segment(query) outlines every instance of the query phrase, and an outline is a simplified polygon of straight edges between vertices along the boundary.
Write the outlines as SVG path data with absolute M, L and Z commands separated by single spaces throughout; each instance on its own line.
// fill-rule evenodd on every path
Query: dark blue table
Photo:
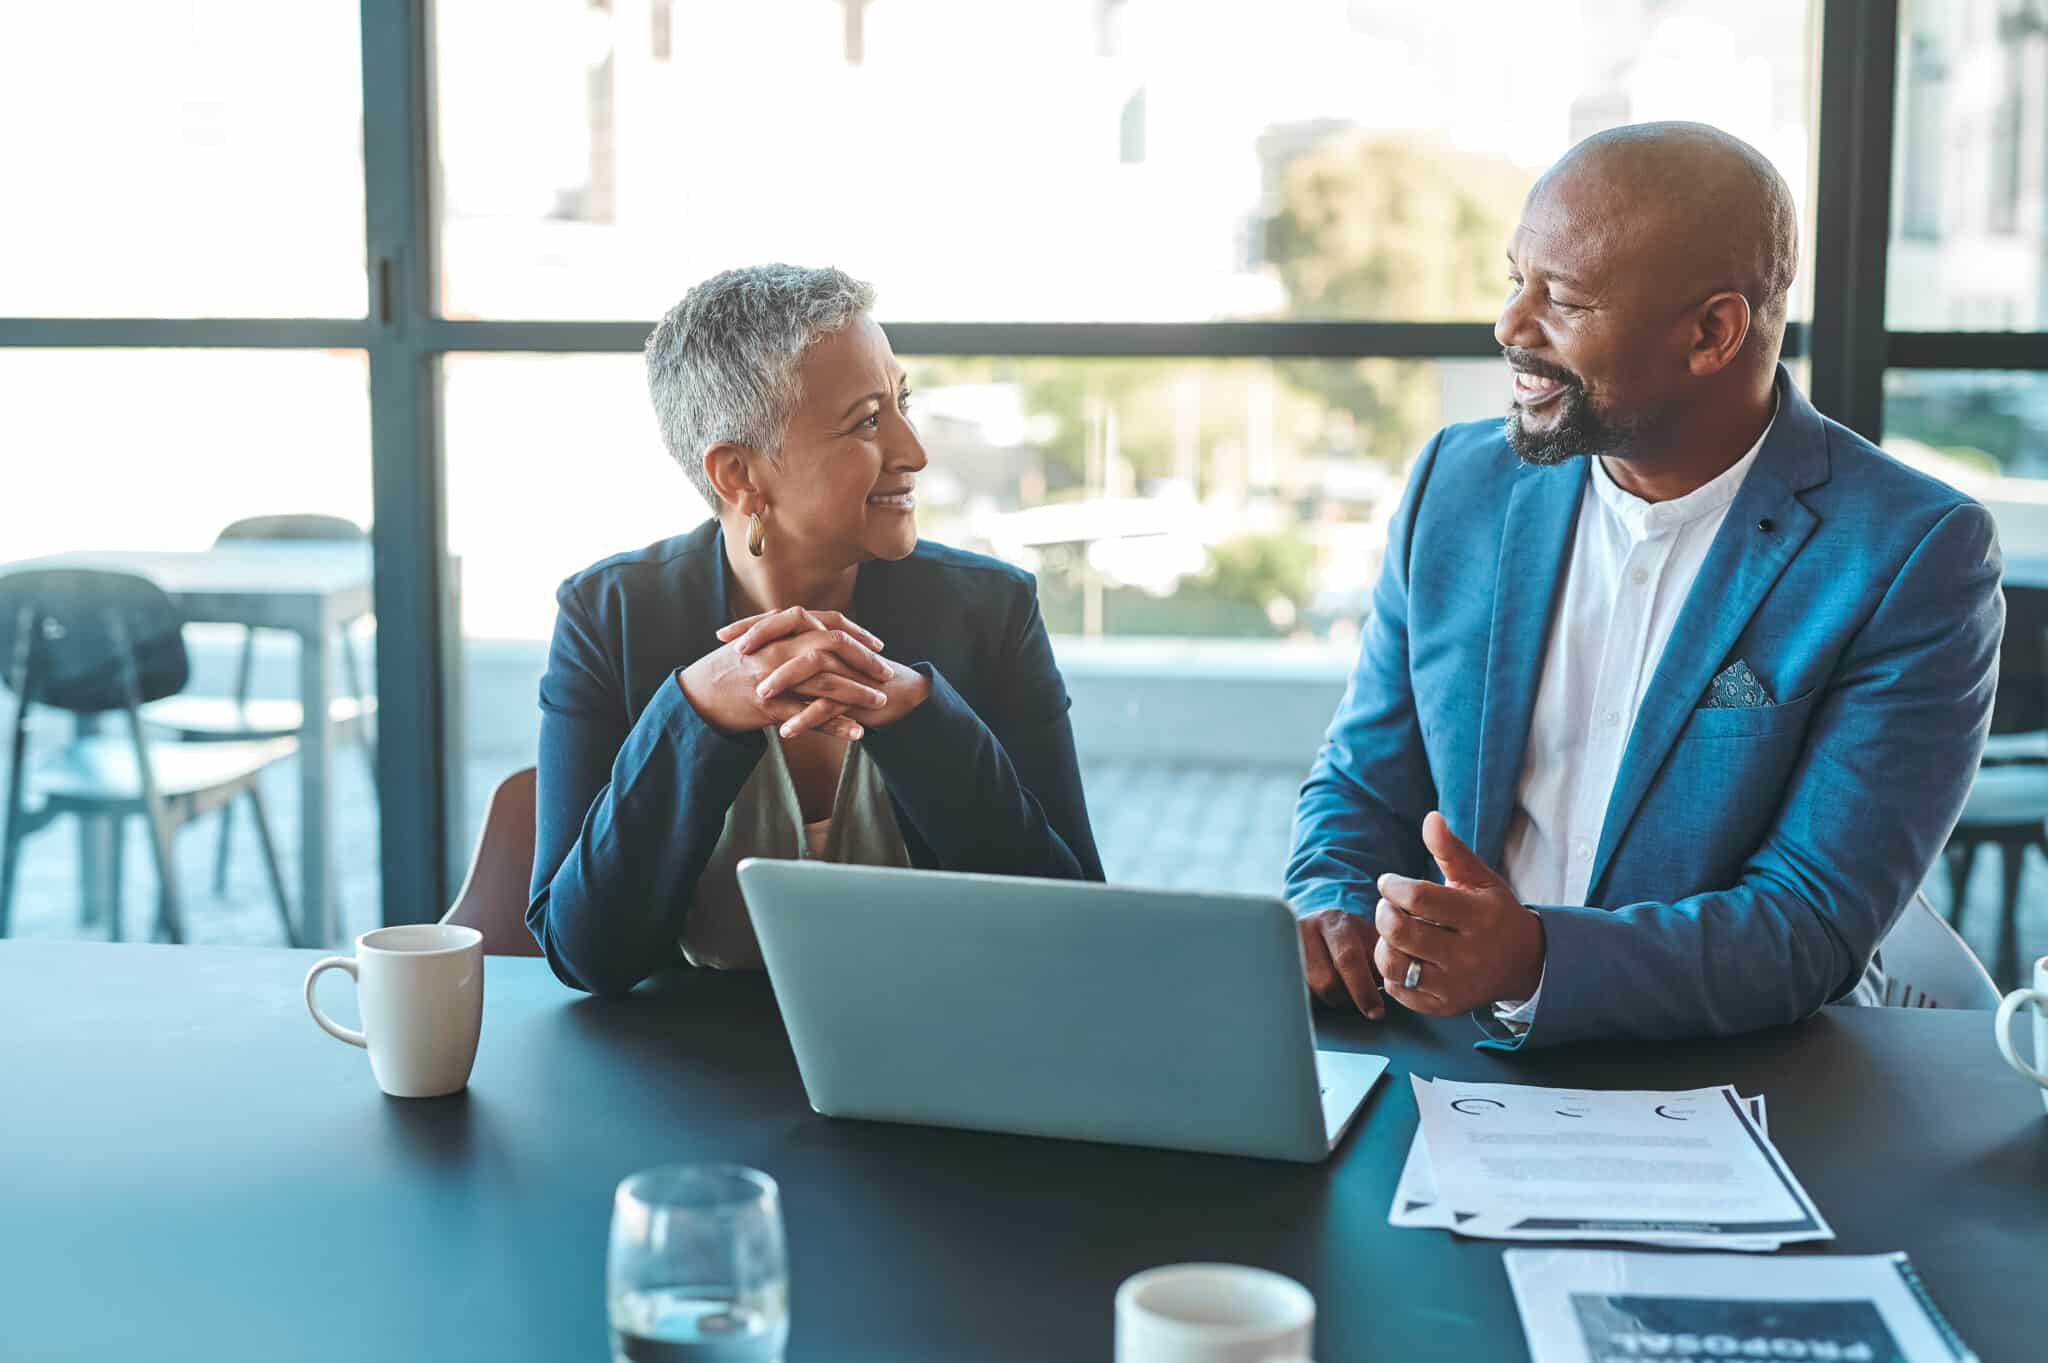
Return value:
M 1164 1262 L 1217 1259 L 1263 1265 L 1302 1279 L 1319 1298 L 1319 1361 L 1526 1358 L 1497 1244 L 1386 1226 L 1387 1203 L 1417 1121 L 1407 1073 L 1604 1087 L 1688 1087 L 1726 1081 L 1769 1096 L 1772 1133 L 1839 1233 L 1827 1252 L 1908 1251 L 1951 1321 L 1988 1361 L 2035 1359 L 2048 1332 L 2048 1123 L 2035 1089 L 2006 1069 L 1991 1045 L 1988 1014 L 1835 1009 L 1795 1027 L 1728 1041 L 1658 1047 L 1583 1047 L 1508 1059 L 1472 1051 L 1469 1020 L 1324 1021 L 1324 1045 L 1389 1053 L 1394 1065 L 1334 1160 L 1317 1167 L 826 1120 L 809 1111 L 765 980 L 700 973 L 662 981 L 621 1002 L 591 1001 L 560 987 L 537 960 L 491 960 L 481 1055 L 467 1096 L 409 1103 L 379 1096 L 362 1054 L 317 1032 L 299 997 L 314 952 L 0 941 L 0 1359 L 32 1363 L 72 1360 L 603 1360 L 603 1251 L 613 1185 L 633 1169 L 675 1160 L 732 1160 L 763 1168 L 781 1180 L 791 1243 L 795 1360 L 1107 1359 L 1114 1288 L 1126 1274 Z M 322 997 L 347 1016 L 346 983 L 330 976 Z

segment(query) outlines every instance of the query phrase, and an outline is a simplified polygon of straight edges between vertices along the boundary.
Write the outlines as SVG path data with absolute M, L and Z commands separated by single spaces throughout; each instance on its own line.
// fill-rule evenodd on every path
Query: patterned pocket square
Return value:
M 1707 695 L 1700 708 L 1704 709 L 1769 707 L 1776 704 L 1746 661 L 1738 659 L 1725 668 L 1712 679 Z

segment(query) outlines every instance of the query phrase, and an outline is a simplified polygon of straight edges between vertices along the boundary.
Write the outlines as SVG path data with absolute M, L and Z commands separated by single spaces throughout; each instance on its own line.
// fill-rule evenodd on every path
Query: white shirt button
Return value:
M 1591 855 L 1591 847 L 1585 841 L 1578 841 L 1574 847 L 1574 854 L 1581 861 L 1589 860 Z
M 1631 581 L 1638 586 L 1645 585 L 1649 579 L 1649 574 L 1645 569 L 1637 568 L 1631 574 Z
M 1604 716 L 1604 721 L 1608 726 L 1618 725 L 1620 716 L 1618 711 L 1610 709 Z

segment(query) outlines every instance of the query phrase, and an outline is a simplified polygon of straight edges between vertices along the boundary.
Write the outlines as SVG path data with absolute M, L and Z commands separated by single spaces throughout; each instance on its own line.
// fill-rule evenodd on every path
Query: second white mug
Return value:
M 481 1026 L 484 972 L 481 934 L 474 929 L 455 925 L 417 924 L 376 929 L 357 937 L 355 957 L 324 957 L 307 973 L 304 989 L 307 1006 L 316 1024 L 336 1038 L 367 1050 L 373 1073 L 382 1092 L 395 1097 L 436 1097 L 464 1089 L 474 1062 Z M 340 1026 L 322 1012 L 314 1000 L 315 980 L 330 968 L 345 971 L 357 980 L 362 1031 Z
M 2048 955 L 2034 962 L 2033 988 L 2015 990 L 2004 998 L 1995 1018 L 1997 1044 L 2003 1056 L 2013 1068 L 2036 1082 L 2042 1088 L 2044 1107 L 2048 1107 L 2048 1074 L 2038 1067 L 2048 1066 Z M 2020 1057 L 2012 1043 L 2012 1023 L 2017 1013 L 2031 1003 L 2034 1064 L 2030 1066 Z
M 1138 1273 L 1121 1284 L 1115 1300 L 1115 1363 L 1308 1363 L 1315 1317 L 1314 1297 L 1300 1283 L 1272 1271 L 1239 1265 L 1198 1263 L 1166 1266 Z

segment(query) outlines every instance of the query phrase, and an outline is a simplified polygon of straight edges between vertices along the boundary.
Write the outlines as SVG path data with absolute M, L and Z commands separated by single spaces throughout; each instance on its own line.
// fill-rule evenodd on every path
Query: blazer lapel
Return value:
M 1556 599 L 1569 564 L 1570 548 L 1589 467 L 1583 459 L 1558 468 L 1521 467 L 1509 497 L 1498 560 L 1480 723 L 1480 743 L 1474 807 L 1468 824 L 1475 852 L 1489 865 L 1499 865 L 1521 770 Z
M 1685 723 L 1738 638 L 1782 572 L 1819 522 L 1796 494 L 1827 478 L 1826 432 L 1821 417 L 1791 383 L 1780 366 L 1780 411 L 1755 464 L 1728 510 L 1677 619 L 1637 714 L 1606 811 L 1588 890 L 1588 903 L 1596 903 L 1619 843 Z

